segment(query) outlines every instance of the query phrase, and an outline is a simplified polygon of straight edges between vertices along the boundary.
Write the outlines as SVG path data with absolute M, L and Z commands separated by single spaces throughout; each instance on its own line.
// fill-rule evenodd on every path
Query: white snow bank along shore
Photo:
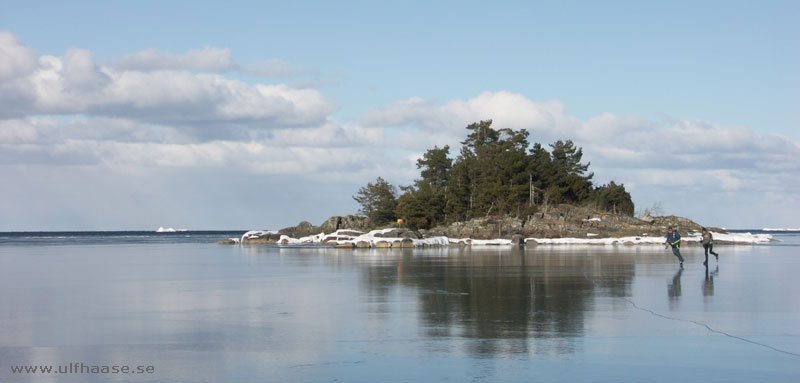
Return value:
M 461 239 L 449 239 L 449 243 L 455 245 L 463 244 L 471 246 L 509 246 L 513 245 L 512 241 L 508 239 L 502 239 L 482 240 L 467 238 L 463 238 Z
M 800 231 L 800 228 L 763 228 L 762 231 L 781 232 L 791 232 Z
M 411 247 L 461 245 L 472 246 L 512 246 L 513 242 L 508 239 L 481 240 L 468 238 L 455 239 L 442 236 L 419 239 L 396 237 L 383 237 L 396 229 L 383 229 L 375 230 L 365 233 L 353 230 L 344 229 L 328 234 L 323 233 L 299 238 L 293 238 L 282 234 L 277 241 L 279 244 L 290 245 L 317 244 L 350 245 L 362 247 L 398 247 L 402 244 Z M 540 245 L 663 245 L 665 241 L 665 236 L 632 236 L 616 238 L 525 238 L 526 244 L 533 241 Z M 767 243 L 774 240 L 771 234 L 734 233 L 730 234 L 712 233 L 715 241 L 719 243 L 752 244 Z M 249 239 L 254 239 L 264 235 L 278 235 L 278 231 L 249 231 L 240 238 L 230 238 L 236 243 L 242 243 Z M 702 238 L 699 232 L 681 238 L 683 242 L 701 242 Z
M 240 240 L 241 241 L 243 241 L 247 239 L 254 239 L 264 235 L 268 235 L 272 234 L 276 235 L 279 233 L 276 231 L 267 231 L 257 230 L 253 230 L 247 232 L 243 234 Z
M 347 229 L 339 230 L 330 234 L 321 233 L 316 235 L 308 236 L 295 239 L 285 235 L 280 236 L 278 243 L 283 244 L 321 244 L 326 243 L 330 244 L 343 245 L 349 244 L 356 245 L 360 242 L 369 244 L 369 247 L 380 247 L 379 242 L 390 245 L 402 243 L 404 240 L 415 247 L 430 246 L 444 246 L 449 245 L 449 239 L 446 237 L 433 237 L 422 239 L 414 239 L 398 237 L 384 237 L 384 235 L 396 229 L 375 229 L 367 233 Z
M 730 234 L 714 233 L 712 231 L 713 238 L 715 242 L 720 241 L 724 242 L 728 242 L 740 244 L 751 244 L 766 243 L 774 241 L 773 236 L 769 234 L 761 234 L 741 233 L 728 233 Z M 703 239 L 700 237 L 700 241 Z
M 630 236 L 632 237 L 608 238 L 526 238 L 526 242 L 530 240 L 535 240 L 537 244 L 544 245 L 568 245 L 579 244 L 602 245 L 619 245 L 623 244 L 640 245 L 663 245 L 665 242 L 665 236 Z M 772 235 L 768 234 L 734 233 L 726 234 L 711 232 L 715 242 L 719 242 L 739 244 L 752 244 L 767 243 L 773 241 Z M 702 242 L 702 237 L 700 233 L 693 233 L 692 235 L 682 237 L 682 242 Z

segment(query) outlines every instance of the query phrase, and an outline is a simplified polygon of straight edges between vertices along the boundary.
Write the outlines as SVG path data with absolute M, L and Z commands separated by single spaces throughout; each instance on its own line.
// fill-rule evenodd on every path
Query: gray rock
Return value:
M 246 238 L 242 240 L 241 244 L 272 244 L 276 243 L 280 240 L 281 234 L 276 234 L 271 233 L 265 234 L 260 235 L 250 238 Z
M 351 229 L 364 232 L 370 230 L 370 222 L 368 218 L 351 215 L 345 216 L 335 216 L 331 217 L 320 225 L 321 231 L 327 233 L 331 233 L 341 229 Z
M 440 232 L 451 238 L 464 238 L 487 239 L 502 238 L 509 239 L 517 233 L 526 237 L 557 238 L 572 237 L 585 238 L 587 233 L 598 234 L 600 238 L 634 236 L 648 233 L 652 236 L 665 234 L 668 225 L 679 227 L 679 232 L 683 235 L 700 230 L 700 225 L 688 219 L 679 217 L 653 217 L 651 222 L 628 216 L 593 209 L 589 207 L 565 205 L 552 205 L 547 208 L 541 208 L 536 213 L 522 219 L 511 217 L 500 217 L 478 218 L 463 222 L 433 228 L 429 232 Z M 710 228 L 714 231 L 725 233 L 722 229 Z
M 400 235 L 400 237 L 404 238 L 415 239 L 420 239 L 422 238 L 420 234 L 416 232 L 409 230 L 404 230 Z
M 652 223 L 654 220 L 654 218 L 646 211 L 637 218 L 640 220 L 648 223 Z
M 301 221 L 297 226 L 289 227 L 279 230 L 279 234 L 286 235 L 293 238 L 298 238 L 313 235 L 320 234 L 323 230 L 319 227 L 313 225 L 309 222 L 305 221 Z

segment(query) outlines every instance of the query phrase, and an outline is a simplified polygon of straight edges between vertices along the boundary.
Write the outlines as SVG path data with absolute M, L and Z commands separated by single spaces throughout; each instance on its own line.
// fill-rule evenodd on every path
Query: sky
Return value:
M 800 25 L 800 1 L 721 1 L 627 2 L 558 1 L 248 2 L 149 1 L 129 2 L 85 1 L 0 1 L 0 231 L 71 230 L 155 230 L 158 226 L 191 229 L 279 229 L 306 220 L 318 225 L 330 216 L 356 213 L 359 208 L 352 195 L 379 176 L 398 186 L 411 184 L 419 175 L 415 161 L 428 149 L 449 144 L 456 154 L 470 123 L 492 118 L 494 128 L 527 129 L 532 143 L 570 139 L 583 149 L 597 185 L 613 181 L 626 185 L 639 211 L 658 206 L 662 212 L 691 218 L 702 225 L 732 228 L 800 227 Z

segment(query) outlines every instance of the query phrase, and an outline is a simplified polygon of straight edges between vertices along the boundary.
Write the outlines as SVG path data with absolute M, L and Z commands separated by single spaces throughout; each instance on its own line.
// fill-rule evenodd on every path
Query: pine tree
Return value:
M 364 187 L 360 188 L 358 194 L 352 197 L 361 205 L 360 212 L 369 218 L 374 225 L 381 225 L 386 224 L 395 220 L 395 211 L 397 204 L 395 188 L 379 176 L 374 183 L 369 183 Z
M 422 175 L 412 186 L 402 187 L 403 194 L 395 200 L 394 188 L 381 178 L 361 189 L 355 198 L 362 206 L 361 212 L 369 217 L 377 224 L 386 223 L 397 217 L 404 218 L 411 228 L 427 228 L 444 223 L 491 215 L 515 214 L 519 216 L 529 214 L 541 205 L 565 203 L 578 204 L 593 204 L 599 208 L 617 213 L 633 215 L 633 202 L 622 184 L 611 183 L 595 188 L 592 182 L 594 174 L 588 171 L 590 163 L 582 164 L 583 151 L 570 140 L 552 142 L 549 153 L 539 142 L 530 147 L 527 130 L 493 129 L 491 119 L 467 125 L 468 134 L 455 160 L 449 158 L 449 147 L 429 149 L 416 163 Z
M 452 167 L 452 159 L 448 158 L 449 150 L 449 145 L 442 148 L 434 147 L 434 149 L 429 149 L 421 158 L 417 160 L 417 168 L 421 169 L 421 179 L 417 183 L 424 183 L 436 188 L 445 186 L 449 178 Z
M 596 188 L 591 199 L 596 204 L 597 208 L 617 214 L 622 214 L 630 216 L 633 216 L 634 212 L 634 204 L 630 195 L 625 189 L 623 184 L 616 184 L 613 180 L 608 184 Z

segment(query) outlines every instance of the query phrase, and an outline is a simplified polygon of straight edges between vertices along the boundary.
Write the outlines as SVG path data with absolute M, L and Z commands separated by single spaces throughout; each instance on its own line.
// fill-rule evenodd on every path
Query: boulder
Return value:
M 359 248 L 370 248 L 371 246 L 370 242 L 368 241 L 359 241 L 356 243 L 356 247 Z
M 378 241 L 375 243 L 375 247 L 378 248 L 390 248 L 392 244 L 388 241 Z
M 320 225 L 320 230 L 326 233 L 331 233 L 341 229 L 351 229 L 364 232 L 370 230 L 370 222 L 368 218 L 351 215 L 345 216 L 335 216 L 331 217 Z
M 654 218 L 649 214 L 650 213 L 646 211 L 638 217 L 638 219 L 647 223 L 652 223 L 654 220 Z
M 242 244 L 272 244 L 276 243 L 280 240 L 281 234 L 272 232 L 265 232 L 261 233 L 255 234 L 250 234 L 247 238 L 243 238 L 241 241 Z
M 417 232 L 409 230 L 406 230 L 399 234 L 401 238 L 416 239 L 422 239 L 421 235 Z
M 279 234 L 286 235 L 293 238 L 299 238 L 318 234 L 324 231 L 319 227 L 313 225 L 309 222 L 305 221 L 301 221 L 297 226 L 289 227 L 279 230 Z

